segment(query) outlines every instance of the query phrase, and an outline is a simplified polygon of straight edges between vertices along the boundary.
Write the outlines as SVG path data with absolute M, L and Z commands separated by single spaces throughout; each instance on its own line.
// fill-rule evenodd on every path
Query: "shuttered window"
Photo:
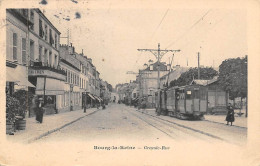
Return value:
M 22 38 L 22 64 L 26 64 L 26 38 Z
M 13 33 L 13 60 L 17 60 L 17 33 Z

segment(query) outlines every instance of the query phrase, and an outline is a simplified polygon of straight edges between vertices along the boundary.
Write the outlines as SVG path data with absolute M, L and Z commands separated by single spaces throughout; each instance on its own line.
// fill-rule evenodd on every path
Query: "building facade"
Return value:
M 60 48 L 60 65 L 62 69 L 66 72 L 65 87 L 65 96 L 64 103 L 69 110 L 71 111 L 79 109 L 81 109 L 81 103 L 82 99 L 80 87 L 80 72 L 81 74 L 80 65 L 80 61 L 76 58 L 76 54 L 75 49 L 72 45 L 68 46 L 69 45 L 61 45 Z
M 29 27 L 33 24 L 29 18 L 29 10 L 25 9 L 6 9 L 6 25 L 7 23 L 6 30 L 6 93 L 12 95 L 16 90 L 23 89 L 28 91 L 28 87 L 34 88 L 35 86 L 31 84 L 28 80 L 28 69 L 29 61 L 28 63 L 29 55 L 29 46 L 28 46 L 30 41 L 29 36 Z
M 151 64 L 146 68 L 142 70 L 139 70 L 139 74 L 137 76 L 137 81 L 139 84 L 139 94 L 140 100 L 145 100 L 146 102 L 147 107 L 155 107 L 155 92 L 158 91 L 158 67 L 160 67 L 160 77 L 164 76 L 165 74 L 169 73 L 169 67 L 163 63 L 159 63 L 158 62 Z
M 66 77 L 66 73 L 60 67 L 59 62 L 60 56 L 59 51 L 60 33 L 57 29 L 39 9 L 28 9 L 30 22 L 31 20 L 32 24 L 29 28 L 29 44 L 28 42 L 29 50 L 29 71 L 28 69 L 29 81 L 35 86 L 34 93 L 39 97 L 44 98 L 44 105 L 46 109 L 47 107 L 45 114 L 50 114 L 57 113 L 64 108 L 63 102 L 64 98 L 64 82 Z

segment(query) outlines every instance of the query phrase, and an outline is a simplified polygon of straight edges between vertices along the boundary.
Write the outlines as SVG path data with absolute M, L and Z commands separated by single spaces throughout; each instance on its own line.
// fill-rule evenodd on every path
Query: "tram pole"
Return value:
M 160 97 L 160 65 L 161 67 L 160 62 L 163 56 L 164 55 L 168 52 L 180 52 L 180 50 L 166 50 L 168 49 L 161 50 L 160 47 L 160 43 L 158 43 L 158 49 L 136 49 L 139 51 L 148 51 L 150 52 L 156 57 L 158 65 L 157 69 L 158 73 L 157 81 L 158 87 L 158 106 L 157 113 L 159 116 L 161 112 Z

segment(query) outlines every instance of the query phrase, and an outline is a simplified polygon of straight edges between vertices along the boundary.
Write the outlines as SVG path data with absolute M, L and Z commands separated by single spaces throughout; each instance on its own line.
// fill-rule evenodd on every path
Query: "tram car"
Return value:
M 160 108 L 160 113 L 164 115 L 167 115 L 175 117 L 181 119 L 203 119 L 205 114 L 207 110 L 207 91 L 206 87 L 199 85 L 186 85 L 188 86 L 174 87 L 163 89 L 158 93 L 157 94 L 157 102 L 158 100 L 158 96 L 160 96 L 160 103 L 156 106 L 157 111 L 159 106 Z

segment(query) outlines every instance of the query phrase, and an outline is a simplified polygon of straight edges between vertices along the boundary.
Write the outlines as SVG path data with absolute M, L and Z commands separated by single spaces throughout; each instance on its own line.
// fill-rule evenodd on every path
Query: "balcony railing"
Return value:
M 48 63 L 42 62 L 38 62 L 30 61 L 30 68 L 33 69 L 37 69 L 48 70 L 61 74 L 66 76 L 67 75 L 66 71 L 62 70 L 59 65 L 57 66 L 52 65 Z

